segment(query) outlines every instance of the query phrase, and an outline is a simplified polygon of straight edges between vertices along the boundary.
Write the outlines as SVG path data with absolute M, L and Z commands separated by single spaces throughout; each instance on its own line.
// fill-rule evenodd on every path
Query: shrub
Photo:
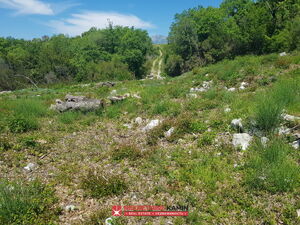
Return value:
M 298 165 L 294 161 L 290 159 L 288 154 L 290 147 L 281 140 L 275 140 L 269 144 L 265 149 L 260 145 L 255 146 L 255 154 L 251 153 L 250 159 L 246 167 L 247 168 L 246 183 L 251 187 L 257 189 L 263 189 L 272 192 L 283 192 L 291 190 L 299 186 L 300 177 L 299 174 L 300 170 Z
M 53 222 L 57 220 L 57 215 L 59 211 L 52 209 L 57 200 L 54 196 L 54 191 L 50 188 L 44 185 L 39 182 L 35 181 L 28 184 L 4 181 L 0 181 L 0 224 L 21 224 L 26 225 L 37 224 L 53 224 Z
M 32 118 L 26 118 L 22 116 L 15 116 L 11 118 L 8 123 L 9 130 L 13 133 L 23 133 L 29 131 L 38 129 L 39 126 L 37 121 Z
M 93 171 L 89 171 L 88 176 L 82 180 L 81 184 L 82 188 L 86 191 L 88 195 L 94 198 L 100 198 L 108 196 L 119 195 L 123 193 L 128 189 L 128 185 L 127 184 L 121 176 L 113 175 L 104 175 L 106 174 L 98 170 L 95 174 Z

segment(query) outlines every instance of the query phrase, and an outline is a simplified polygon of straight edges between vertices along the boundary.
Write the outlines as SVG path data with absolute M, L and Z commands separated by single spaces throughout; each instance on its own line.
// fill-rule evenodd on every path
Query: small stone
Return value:
M 29 172 L 33 171 L 36 166 L 35 164 L 31 163 L 28 164 L 28 165 L 24 167 L 25 170 Z
M 279 135 L 283 135 L 290 134 L 291 133 L 291 129 L 283 127 L 280 127 L 278 133 Z
M 111 218 L 107 218 L 105 221 L 105 225 L 112 225 L 113 219 Z
M 133 128 L 132 127 L 132 125 L 130 124 L 124 124 L 123 126 L 129 129 Z
M 135 124 L 136 122 L 139 126 L 140 125 L 143 123 L 143 119 L 141 117 L 137 117 L 135 120 Z
M 217 156 L 221 156 L 223 154 L 220 152 L 215 155 Z
M 243 131 L 242 119 L 240 118 L 238 119 L 233 119 L 231 122 L 231 127 L 239 131 Z
M 165 131 L 165 137 L 171 137 L 171 136 L 175 130 L 175 128 L 174 127 L 170 128 L 166 133 Z
M 246 150 L 249 146 L 252 139 L 252 138 L 249 134 L 245 133 L 241 133 L 239 134 L 235 134 L 233 135 L 233 139 L 232 143 L 236 148 L 240 147 L 243 149 L 241 150 Z
M 294 149 L 299 149 L 300 143 L 300 139 L 296 141 L 295 141 L 291 144 Z
M 48 141 L 41 139 L 36 141 L 40 144 L 47 144 L 47 142 Z
M 116 90 L 112 90 L 110 94 L 113 96 L 117 95 L 117 91 Z
M 139 99 L 141 99 L 141 97 L 139 95 L 135 94 L 134 93 L 132 97 Z
M 194 93 L 191 93 L 187 94 L 187 97 L 193 98 L 197 98 L 198 96 L 198 95 Z
M 233 88 L 226 89 L 230 92 L 235 92 L 236 90 L 237 89 L 233 87 Z
M 234 164 L 234 168 L 237 168 L 238 166 L 238 164 Z
M 65 208 L 65 210 L 69 212 L 74 211 L 76 210 L 76 206 L 74 205 L 67 205 Z
M 268 142 L 269 142 L 269 139 L 266 137 L 262 137 L 261 140 L 262 145 L 265 147 L 266 147 Z
M 231 108 L 226 108 L 225 107 L 224 112 L 227 113 L 231 112 Z
M 282 116 L 284 120 L 293 122 L 299 120 L 300 120 L 300 117 L 295 116 L 287 114 L 282 114 Z
M 158 120 L 151 120 L 150 123 L 146 124 L 148 125 L 146 126 L 142 129 L 142 131 L 146 132 L 151 130 L 156 127 L 161 123 L 161 121 L 157 119 Z
M 300 209 L 298 209 L 296 210 L 297 214 L 297 217 L 300 217 Z
M 279 57 L 287 56 L 287 53 L 285 52 L 283 52 L 279 54 L 281 56 Z

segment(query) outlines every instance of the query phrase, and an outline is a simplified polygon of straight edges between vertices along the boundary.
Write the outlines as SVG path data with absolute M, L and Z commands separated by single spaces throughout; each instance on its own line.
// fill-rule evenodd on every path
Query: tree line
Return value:
M 201 6 L 183 11 L 182 13 L 175 15 L 175 20 L 171 26 L 168 40 L 169 44 L 166 48 L 165 67 L 165 71 L 168 75 L 175 76 L 190 70 L 196 66 L 201 66 L 219 61 L 226 58 L 232 58 L 239 55 L 252 54 L 265 54 L 274 52 L 291 51 L 300 48 L 300 0 L 224 0 L 219 8 L 209 7 L 205 8 Z
M 75 82 L 90 81 L 113 80 L 127 80 L 144 77 L 149 69 L 148 59 L 155 51 L 152 44 L 151 39 L 146 31 L 127 27 L 114 26 L 111 24 L 105 29 L 99 29 L 93 28 L 79 36 L 75 37 L 70 37 L 63 35 L 56 35 L 51 37 L 45 36 L 41 38 L 36 38 L 32 40 L 15 39 L 10 37 L 6 38 L 0 38 L 0 90 L 12 90 L 25 87 L 29 84 L 49 84 L 59 82 Z

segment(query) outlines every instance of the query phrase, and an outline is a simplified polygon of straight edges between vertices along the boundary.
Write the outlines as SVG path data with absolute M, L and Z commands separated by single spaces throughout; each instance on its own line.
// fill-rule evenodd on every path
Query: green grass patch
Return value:
M 290 191 L 300 186 L 300 174 L 299 176 L 300 169 L 296 162 L 289 157 L 290 147 L 281 140 L 275 139 L 265 148 L 260 145 L 256 145 L 253 152 L 251 154 L 249 161 L 246 166 L 247 170 L 246 179 L 246 183 L 252 188 L 257 189 L 261 189 L 269 191 L 273 193 L 277 192 L 281 192 Z
M 83 179 L 81 183 L 81 187 L 85 190 L 88 195 L 94 198 L 100 198 L 110 196 L 119 195 L 123 193 L 128 189 L 128 185 L 125 180 L 121 176 L 113 175 L 108 175 L 100 171 L 95 172 L 93 171 L 89 171 L 88 175 Z
M 23 183 L 11 182 L 3 181 L 3 179 L 0 183 L 0 224 L 15 224 L 30 225 L 35 224 L 39 225 L 46 224 L 55 224 L 58 218 L 59 209 L 54 208 L 54 204 L 58 201 L 54 196 L 54 192 L 51 188 L 36 181 L 27 184 Z

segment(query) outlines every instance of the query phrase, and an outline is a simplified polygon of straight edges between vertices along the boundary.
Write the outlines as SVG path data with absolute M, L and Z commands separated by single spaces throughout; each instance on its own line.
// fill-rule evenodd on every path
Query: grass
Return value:
M 259 96 L 257 101 L 255 117 L 256 124 L 259 129 L 267 133 L 273 132 L 279 126 L 282 121 L 282 114 L 284 109 L 296 103 L 299 98 L 300 91 L 300 87 L 297 80 L 284 80 L 276 84 L 274 88 L 273 88 L 267 92 L 260 95 Z
M 260 189 L 269 191 L 273 193 L 291 191 L 296 188 L 300 186 L 300 177 L 299 175 L 300 169 L 296 162 L 291 159 L 289 155 L 290 147 L 281 140 L 275 138 L 265 149 L 261 145 L 255 146 L 255 154 L 251 153 L 251 156 L 247 165 L 248 171 L 246 175 L 246 183 L 252 188 L 256 189 Z
M 119 161 L 124 159 L 128 159 L 133 161 L 137 160 L 143 156 L 142 152 L 141 151 L 137 146 L 127 144 L 123 144 L 118 146 L 113 150 L 112 155 L 113 160 L 115 160 Z
M 87 176 L 83 179 L 81 183 L 81 187 L 85 190 L 88 195 L 94 198 L 100 198 L 110 196 L 114 196 L 119 195 L 123 193 L 128 189 L 128 185 L 125 181 L 121 176 L 113 175 L 107 175 L 103 173 L 98 171 L 98 172 L 89 171 L 88 176 Z
M 54 196 L 54 193 L 52 189 L 36 181 L 28 184 L 13 182 L 2 181 L 0 183 L 0 224 L 21 224 L 28 225 L 35 224 L 39 225 L 46 224 L 55 224 L 55 220 L 56 222 L 58 218 L 59 209 L 55 209 L 54 205 L 57 200 Z
M 54 186 L 59 200 L 53 205 L 45 206 L 43 212 L 38 210 L 31 214 L 33 219 L 24 218 L 35 224 L 49 215 L 50 219 L 41 224 L 47 224 L 57 220 L 56 205 L 74 204 L 79 210 L 64 213 L 57 223 L 91 224 L 103 224 L 106 218 L 111 216 L 111 206 L 120 204 L 129 205 L 167 205 L 188 204 L 190 208 L 190 216 L 186 218 L 159 218 L 155 217 L 139 218 L 121 218 L 116 220 L 116 224 L 166 224 L 170 221 L 174 224 L 263 224 L 298 224 L 296 210 L 300 208 L 298 193 L 299 187 L 299 166 L 297 161 L 300 157 L 299 153 L 288 145 L 295 140 L 293 135 L 285 136 L 278 142 L 272 134 L 278 126 L 295 127 L 300 123 L 282 121 L 280 116 L 284 108 L 288 114 L 300 116 L 299 99 L 299 80 L 300 70 L 296 64 L 300 63 L 299 52 L 288 55 L 287 62 L 278 62 L 282 59 L 276 54 L 265 56 L 245 56 L 196 69 L 179 77 L 162 80 L 136 80 L 125 82 L 117 82 L 113 88 L 64 84 L 54 86 L 50 89 L 22 90 L 0 96 L 0 173 L 8 177 L 42 177 L 44 182 Z M 107 99 L 114 88 L 120 96 L 126 93 L 138 94 L 141 98 L 130 98 L 113 105 L 107 104 L 104 109 L 94 112 L 72 112 L 60 113 L 48 111 L 49 106 L 57 99 L 62 99 L 68 94 Z M 252 142 L 250 148 L 242 153 L 232 147 L 231 138 L 234 131 L 230 127 L 231 119 L 242 118 L 245 131 L 253 127 L 252 121 L 256 120 L 260 130 L 271 140 L 266 148 Z M 212 81 L 213 85 L 209 91 L 198 93 L 196 99 L 189 96 L 190 88 L 201 86 L 203 81 Z M 159 126 L 146 133 L 142 132 L 142 128 L 152 119 L 159 119 L 163 121 Z M 35 189 L 36 202 L 43 206 L 45 201 L 50 202 L 54 196 L 47 198 Z M 34 162 L 40 166 L 30 174 L 22 169 L 30 162 Z M 245 90 L 237 90 L 242 82 L 250 83 Z M 166 137 L 164 133 L 173 127 L 174 131 L 170 137 Z M 236 92 L 228 92 L 223 86 L 237 88 Z M 138 116 L 144 119 L 142 124 L 133 123 Z M 35 129 L 30 129 L 30 119 L 38 125 Z M 16 119 L 10 131 L 9 122 Z M 123 124 L 131 124 L 133 128 L 125 128 Z M 226 107 L 231 108 L 231 112 L 223 112 Z M 25 187 L 32 186 L 30 182 L 20 186 Z M 260 139 L 254 135 L 253 140 Z

